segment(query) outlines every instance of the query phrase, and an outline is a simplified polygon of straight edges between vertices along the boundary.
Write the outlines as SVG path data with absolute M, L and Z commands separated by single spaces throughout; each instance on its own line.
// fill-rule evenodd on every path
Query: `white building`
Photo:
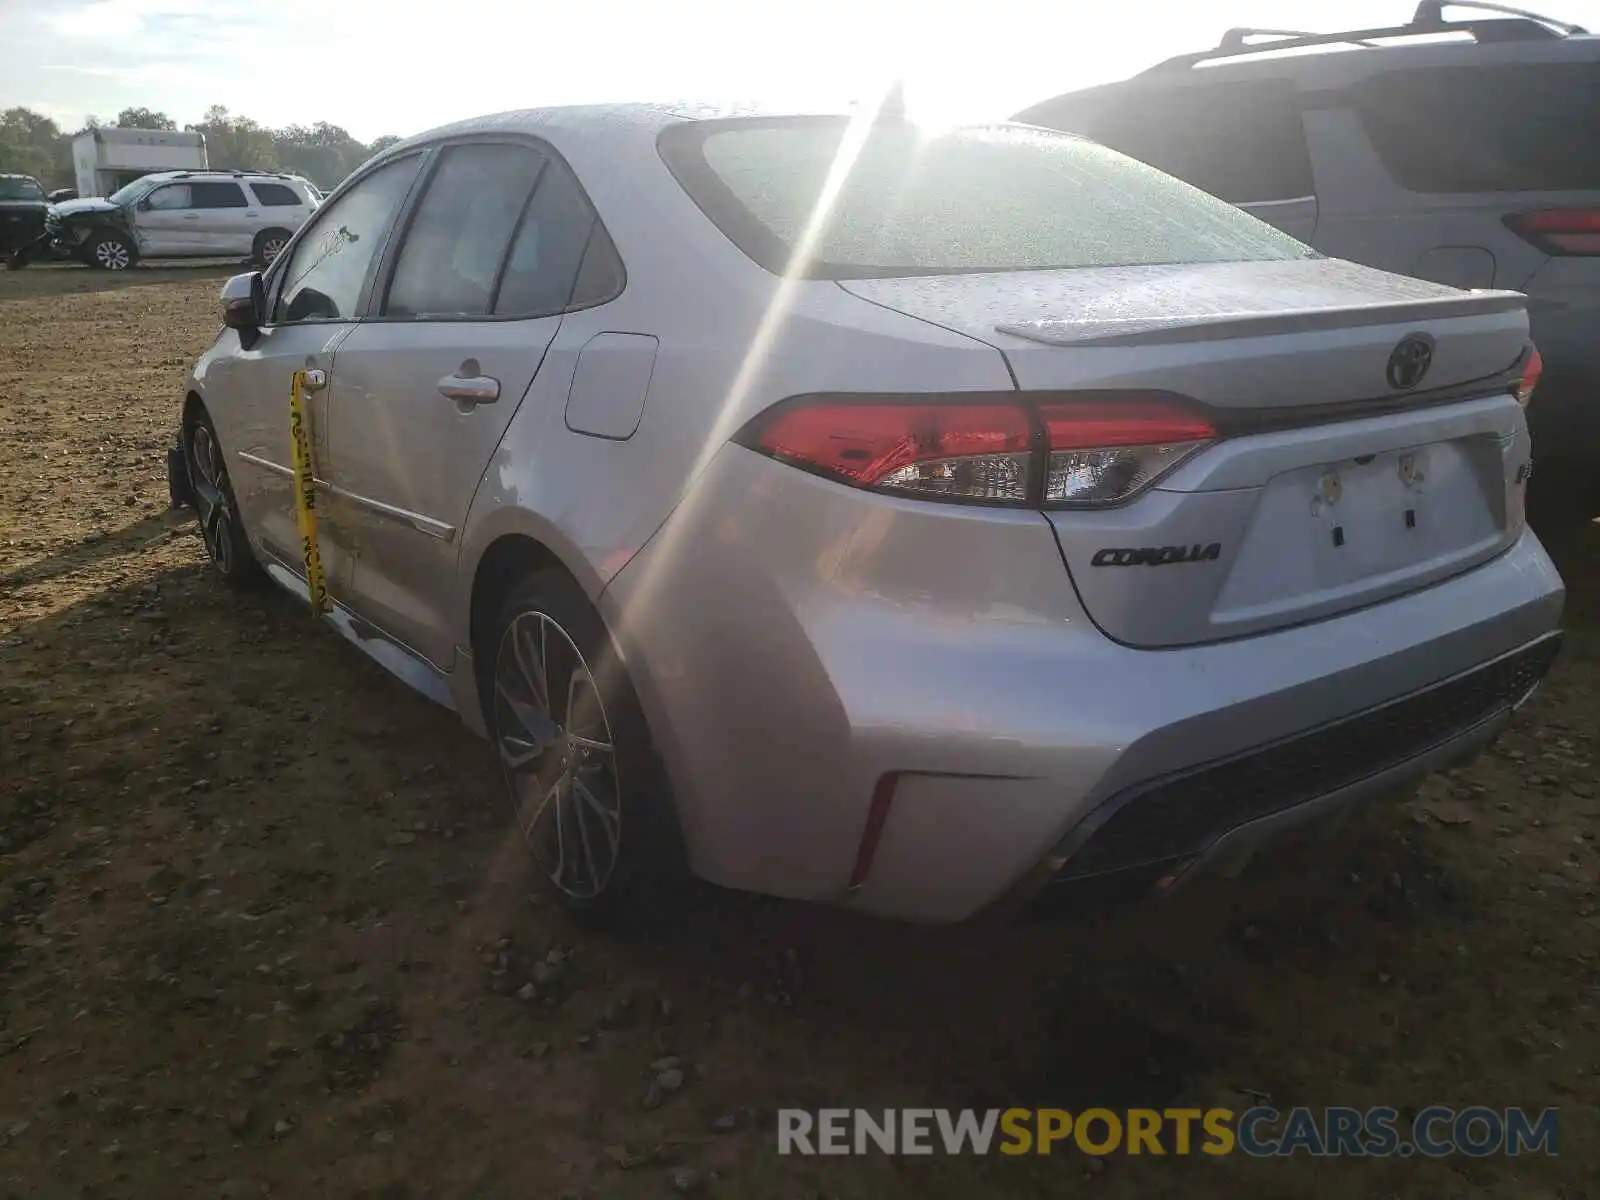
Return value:
M 74 139 L 72 146 L 77 192 L 82 197 L 108 195 L 137 178 L 158 171 L 207 169 L 209 165 L 204 137 L 202 133 L 113 127 L 102 127 L 85 132 Z

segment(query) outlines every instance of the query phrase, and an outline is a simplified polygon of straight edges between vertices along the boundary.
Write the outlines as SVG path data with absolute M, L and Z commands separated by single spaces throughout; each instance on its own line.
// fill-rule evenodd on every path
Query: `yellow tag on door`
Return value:
M 296 370 L 292 377 L 290 399 L 290 427 L 294 474 L 294 499 L 311 609 L 314 615 L 323 615 L 331 610 L 318 546 L 315 502 L 315 475 L 311 449 L 310 425 L 305 406 L 305 372 Z

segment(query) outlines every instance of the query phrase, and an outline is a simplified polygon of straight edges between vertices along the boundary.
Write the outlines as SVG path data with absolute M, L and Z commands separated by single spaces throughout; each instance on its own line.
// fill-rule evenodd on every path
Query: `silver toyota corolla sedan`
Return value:
M 214 565 L 231 582 L 262 575 L 309 593 L 294 496 L 288 396 L 293 373 L 305 371 L 319 551 L 339 631 L 496 745 L 516 823 L 552 884 L 579 912 L 635 916 L 686 873 L 731 886 L 928 922 L 1041 905 L 1106 886 L 1163 892 L 1281 828 L 1368 797 L 1394 794 L 1484 746 L 1539 683 L 1556 653 L 1564 587 L 1523 516 L 1531 453 L 1524 412 L 1540 368 L 1519 294 L 1460 291 L 1331 260 L 1221 201 L 1086 140 L 1012 124 L 929 131 L 892 116 L 821 117 L 636 106 L 517 112 L 449 126 L 390 148 L 345 182 L 264 275 L 239 276 L 223 290 L 224 328 L 188 379 L 182 445 Z

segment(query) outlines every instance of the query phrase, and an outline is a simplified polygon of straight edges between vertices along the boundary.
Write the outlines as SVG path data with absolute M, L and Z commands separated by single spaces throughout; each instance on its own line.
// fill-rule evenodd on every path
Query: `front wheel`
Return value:
M 111 271 L 129 270 L 137 261 L 137 249 L 130 239 L 113 231 L 97 231 L 89 237 L 83 248 L 84 259 L 90 266 Z
M 217 572 L 229 585 L 242 587 L 254 582 L 263 573 L 248 543 L 226 468 L 226 460 L 210 418 L 202 409 L 190 415 L 185 421 L 183 441 L 193 502 L 208 554 Z
M 527 575 L 511 589 L 495 621 L 482 668 L 485 716 L 498 753 L 515 823 L 536 864 L 571 913 L 615 927 L 636 925 L 671 909 L 667 902 L 680 895 L 687 872 L 675 814 L 638 699 L 604 624 L 579 587 L 561 571 L 542 570 Z

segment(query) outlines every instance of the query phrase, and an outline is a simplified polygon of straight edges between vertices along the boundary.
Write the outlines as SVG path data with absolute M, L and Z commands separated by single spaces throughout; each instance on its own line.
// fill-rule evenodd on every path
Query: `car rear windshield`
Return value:
M 1017 126 L 984 126 L 932 132 L 901 122 L 852 127 L 843 119 L 740 120 L 673 125 L 659 139 L 662 157 L 693 200 L 736 245 L 769 271 L 784 272 L 802 249 L 793 273 L 816 279 L 1287 259 L 1312 256 L 1308 247 L 1235 208 L 1135 160 L 1085 140 Z
M 19 201 L 44 200 L 44 194 L 40 185 L 31 178 L 19 177 L 0 177 L 0 200 Z
M 1375 148 L 1396 181 L 1405 189 L 1425 193 L 1476 193 L 1547 190 L 1600 190 L 1600 62 L 1419 69 L 1378 73 L 1357 89 L 1356 108 Z

